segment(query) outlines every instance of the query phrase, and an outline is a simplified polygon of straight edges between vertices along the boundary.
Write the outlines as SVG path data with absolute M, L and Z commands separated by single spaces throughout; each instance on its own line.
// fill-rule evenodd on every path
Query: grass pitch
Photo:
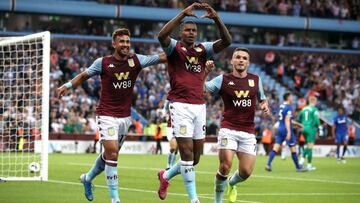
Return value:
M 360 202 L 360 158 L 348 158 L 346 164 L 338 164 L 334 158 L 314 158 L 313 163 L 317 170 L 305 173 L 297 173 L 290 157 L 283 161 L 277 156 L 273 163 L 273 172 L 265 172 L 264 167 L 268 157 L 258 156 L 256 166 L 252 176 L 246 181 L 238 185 L 238 202 L 252 203 L 257 202 L 297 202 L 301 203 L 338 202 Z M 97 155 L 93 154 L 49 154 L 49 181 L 45 182 L 27 181 L 14 181 L 0 183 L 0 203 L 72 203 L 87 202 L 83 193 L 83 187 L 78 180 L 80 174 L 87 171 L 91 166 Z M 122 203 L 153 203 L 157 202 L 170 203 L 189 203 L 182 181 L 181 175 L 174 178 L 171 182 L 167 199 L 162 202 L 157 196 L 158 181 L 157 176 L 157 171 L 166 166 L 167 155 L 119 155 L 119 192 Z M 218 165 L 217 156 L 203 156 L 196 170 L 197 192 L 202 203 L 213 203 L 213 181 Z M 94 203 L 106 203 L 110 201 L 104 174 L 100 174 L 93 182 L 96 188 L 94 192 Z M 238 160 L 234 159 L 233 172 Z M 228 202 L 226 198 L 223 202 Z

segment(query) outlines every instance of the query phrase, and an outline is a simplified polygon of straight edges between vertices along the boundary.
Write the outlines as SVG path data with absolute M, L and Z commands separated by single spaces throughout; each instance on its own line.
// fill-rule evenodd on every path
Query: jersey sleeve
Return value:
M 287 107 L 285 112 L 285 116 L 290 116 L 291 119 L 292 117 L 292 111 L 291 107 Z
M 205 90 L 208 92 L 214 93 L 218 93 L 220 91 L 223 79 L 223 75 L 220 75 L 216 77 L 211 80 L 206 82 L 205 85 Z
M 171 37 L 171 41 L 168 47 L 162 47 L 166 55 L 168 56 L 172 53 L 176 46 L 177 40 L 176 40 L 172 38 Z
M 261 101 L 266 100 L 266 97 L 264 93 L 262 82 L 261 78 L 258 76 L 259 77 L 258 86 L 258 100 Z
M 208 59 L 212 56 L 214 55 L 213 46 L 214 42 L 202 42 L 204 43 L 200 43 L 205 47 L 206 53 L 206 58 Z
M 145 56 L 147 55 L 136 54 L 137 58 L 138 57 L 141 67 L 143 68 L 154 65 L 158 63 L 159 63 L 160 59 L 160 56 L 158 55 L 151 55 Z
M 320 120 L 318 114 L 319 113 L 317 109 L 315 109 L 314 114 L 315 125 L 318 127 L 319 125 L 320 127 Z
M 87 70 L 88 75 L 91 77 L 95 75 L 100 75 L 102 72 L 102 59 L 104 58 L 99 58 L 97 59 L 93 62 L 93 63 Z

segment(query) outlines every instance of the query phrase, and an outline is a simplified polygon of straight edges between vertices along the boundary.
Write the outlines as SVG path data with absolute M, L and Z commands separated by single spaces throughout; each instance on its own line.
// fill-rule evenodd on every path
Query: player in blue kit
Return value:
M 279 116 L 279 125 L 277 133 L 275 139 L 275 143 L 272 151 L 270 152 L 269 157 L 267 164 L 265 168 L 268 171 L 272 171 L 272 167 L 271 164 L 274 158 L 279 150 L 281 143 L 285 140 L 290 149 L 292 158 L 298 172 L 303 172 L 308 170 L 300 167 L 298 159 L 296 152 L 296 137 L 293 131 L 293 125 L 303 129 L 303 125 L 293 120 L 293 111 L 292 107 L 293 99 L 291 93 L 285 93 L 283 96 L 284 103 L 280 105 L 278 116 Z
M 345 113 L 344 114 L 344 109 L 343 107 L 339 107 L 338 109 L 338 113 L 334 118 L 333 122 L 334 124 L 332 128 L 332 135 L 334 139 L 335 137 L 335 143 L 337 146 L 337 151 L 336 149 L 337 156 L 337 160 L 342 162 L 345 163 L 344 155 L 345 155 L 347 148 L 348 137 L 347 132 L 348 131 L 347 124 L 347 117 Z M 340 158 L 340 147 L 342 143 L 344 145 L 342 155 Z

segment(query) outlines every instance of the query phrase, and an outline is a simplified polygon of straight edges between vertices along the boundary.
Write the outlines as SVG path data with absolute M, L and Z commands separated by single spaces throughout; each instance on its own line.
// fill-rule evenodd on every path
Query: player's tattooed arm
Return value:
M 75 88 L 80 85 L 85 81 L 90 78 L 89 74 L 88 74 L 87 70 L 85 70 L 70 81 L 64 84 L 60 87 L 57 90 L 58 97 L 60 98 L 65 95 L 67 94 L 70 89 Z
M 206 3 L 202 3 L 201 6 L 206 10 L 206 14 L 205 14 L 200 18 L 208 18 L 214 20 L 214 21 L 218 28 L 220 33 L 220 39 L 216 41 L 215 42 L 213 46 L 214 52 L 214 53 L 218 53 L 227 47 L 231 45 L 232 40 L 231 36 L 228 30 L 223 22 L 216 12 L 210 5 Z
M 194 3 L 192 4 L 186 8 L 180 13 L 166 24 L 160 31 L 158 35 L 158 39 L 162 47 L 168 47 L 171 41 L 170 35 L 171 33 L 183 18 L 187 16 L 192 16 L 197 18 L 197 16 L 193 13 L 193 9 L 196 8 L 201 8 L 201 4 L 199 3 Z

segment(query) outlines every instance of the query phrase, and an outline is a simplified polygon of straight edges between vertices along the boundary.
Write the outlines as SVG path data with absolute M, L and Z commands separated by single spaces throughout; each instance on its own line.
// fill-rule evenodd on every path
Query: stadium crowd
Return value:
M 279 52 L 277 59 L 275 57 L 273 61 L 268 61 L 267 65 L 264 66 L 267 73 L 278 78 L 279 81 L 288 85 L 292 90 L 296 91 L 302 95 L 315 95 L 321 100 L 335 107 L 341 106 L 345 107 L 346 113 L 355 120 L 360 121 L 360 74 L 359 57 L 349 55 L 327 54 L 320 54 L 302 53 L 291 55 Z
M 213 6 L 216 11 L 222 11 L 248 13 L 267 14 L 289 16 L 304 16 L 326 18 L 360 20 L 360 6 L 358 2 L 353 0 L 324 0 L 320 1 L 302 0 L 251 0 L 208 0 L 207 2 Z M 110 0 L 97 0 L 98 2 L 103 3 L 117 4 L 137 6 L 150 6 L 155 7 L 178 8 L 183 9 L 194 2 L 198 2 L 195 0 L 188 1 L 182 0 L 172 0 L 168 1 L 162 0 Z

